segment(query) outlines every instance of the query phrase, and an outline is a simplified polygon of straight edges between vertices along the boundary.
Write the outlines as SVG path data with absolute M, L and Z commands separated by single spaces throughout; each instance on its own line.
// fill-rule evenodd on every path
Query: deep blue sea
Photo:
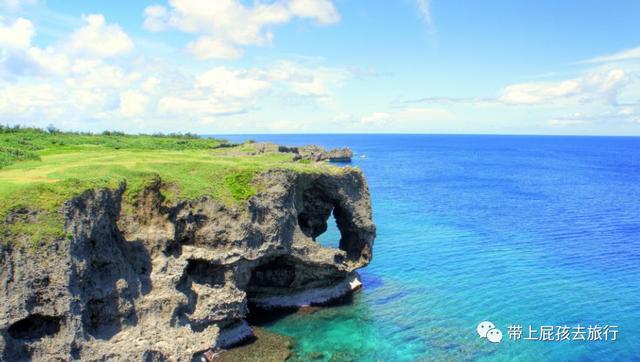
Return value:
M 516 360 L 521 361 L 640 361 L 640 138 L 431 135 L 253 135 L 249 136 L 223 136 L 233 141 L 251 139 L 289 145 L 318 144 L 327 147 L 351 147 L 356 153 L 352 164 L 363 169 L 369 184 L 378 233 L 371 265 L 361 271 L 364 287 L 349 305 L 323 309 L 313 314 L 293 314 L 267 327 L 272 330 L 296 338 L 295 355 L 303 360 L 336 361 Z M 572 336 L 577 327 L 609 326 L 609 339 L 617 329 L 616 340 L 583 341 L 579 340 L 556 341 L 525 340 L 532 326 L 534 339 L 541 326 L 566 326 L 570 328 Z M 476 325 L 487 319 L 503 332 L 502 343 L 491 343 L 476 334 Z M 522 325 L 523 333 L 520 340 L 508 339 L 508 325 Z M 323 243 L 336 245 L 338 234 L 334 228 L 321 237 Z

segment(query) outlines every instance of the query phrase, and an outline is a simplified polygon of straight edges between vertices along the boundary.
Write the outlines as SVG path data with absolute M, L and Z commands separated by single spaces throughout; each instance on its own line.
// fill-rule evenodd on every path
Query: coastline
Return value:
M 0 245 L 0 262 L 6 282 L 0 285 L 0 294 L 7 296 L 5 308 L 0 311 L 0 347 L 3 357 L 10 360 L 114 358 L 127 361 L 153 358 L 186 361 L 249 341 L 255 332 L 246 320 L 251 313 L 271 314 L 273 309 L 325 304 L 347 294 L 362 285 L 355 270 L 370 264 L 375 235 L 369 191 L 363 173 L 357 168 L 332 166 L 329 161 L 351 157 L 350 149 L 328 151 L 316 146 L 289 148 L 267 143 L 229 144 L 225 141 L 185 136 L 136 136 L 117 134 L 48 133 L 37 129 L 13 129 L 1 136 L 16 147 L 7 167 L 0 169 L 0 183 L 23 191 L 3 194 L 0 224 L 5 237 Z M 330 217 L 334 214 L 340 233 L 339 247 L 325 247 L 315 239 L 326 231 Z M 68 162 L 82 163 L 84 169 L 98 169 L 107 159 L 112 165 L 97 182 L 91 173 L 68 172 Z M 132 171 L 125 166 L 133 159 L 146 161 Z M 58 177 L 42 186 L 42 177 L 53 174 Z M 21 160 L 22 148 L 29 152 L 29 160 Z M 16 182 L 16 175 L 28 175 Z M 71 152 L 65 145 L 75 145 Z
M 283 296 L 276 298 L 267 298 L 251 301 L 252 305 L 251 309 L 257 314 L 270 313 L 271 317 L 267 317 L 268 323 L 260 323 L 252 324 L 248 327 L 254 332 L 250 334 L 236 334 L 237 339 L 226 348 L 222 348 L 207 356 L 203 356 L 201 362 L 266 361 L 284 361 L 292 356 L 295 338 L 267 330 L 265 326 L 291 314 L 304 314 L 313 313 L 322 308 L 329 308 L 334 305 L 339 304 L 363 287 L 361 280 L 357 272 L 353 272 L 349 277 L 333 286 L 306 291 L 287 296 Z
M 358 273 L 354 271 L 348 275 L 345 279 L 331 286 L 309 289 L 285 295 L 281 295 L 253 298 L 250 299 L 250 303 L 260 309 L 265 310 L 288 308 L 299 308 L 331 304 L 331 302 L 344 297 L 350 293 L 362 287 L 362 283 Z

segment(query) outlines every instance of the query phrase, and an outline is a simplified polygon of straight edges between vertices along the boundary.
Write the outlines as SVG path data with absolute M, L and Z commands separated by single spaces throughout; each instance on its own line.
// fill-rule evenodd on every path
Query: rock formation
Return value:
M 42 245 L 36 250 L 21 249 L 6 243 L 0 243 L 0 294 L 0 361 L 45 360 L 191 361 L 211 349 L 226 347 L 250 335 L 252 330 L 245 321 L 250 303 L 266 308 L 321 303 L 346 294 L 359 283 L 355 270 L 369 264 L 376 227 L 372 224 L 369 194 L 363 175 L 358 169 L 345 168 L 335 173 L 299 173 L 283 170 L 272 170 L 259 175 L 254 181 L 259 191 L 243 205 L 229 206 L 208 198 L 191 201 L 168 202 L 162 195 L 163 182 L 159 179 L 143 191 L 132 205 L 123 199 L 126 184 L 117 189 L 90 190 L 63 205 L 67 237 Z M 332 213 L 335 217 L 341 236 L 339 249 L 321 247 L 314 239 L 327 230 L 327 221 Z
M 295 147 L 280 146 L 278 150 L 281 152 L 295 153 L 294 159 L 298 160 L 302 159 L 309 160 L 316 162 L 324 161 L 337 162 L 350 162 L 353 156 L 353 152 L 348 148 L 343 148 L 327 150 L 321 147 L 314 145 L 308 145 L 310 146 Z

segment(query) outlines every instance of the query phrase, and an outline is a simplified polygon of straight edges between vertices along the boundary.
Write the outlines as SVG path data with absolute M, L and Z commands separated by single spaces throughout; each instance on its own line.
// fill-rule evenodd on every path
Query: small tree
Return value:
M 56 128 L 53 124 L 49 124 L 46 129 L 48 133 L 53 134 L 61 133 L 60 132 L 60 130 Z

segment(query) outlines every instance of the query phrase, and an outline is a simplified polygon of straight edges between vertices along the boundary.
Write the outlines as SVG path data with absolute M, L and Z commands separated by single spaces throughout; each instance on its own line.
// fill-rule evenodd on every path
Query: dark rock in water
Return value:
M 126 188 L 92 190 L 66 203 L 62 210 L 67 237 L 43 244 L 35 251 L 25 250 L 8 243 L 0 245 L 0 361 L 51 360 L 191 361 L 200 359 L 206 351 L 226 348 L 252 337 L 253 333 L 245 319 L 249 312 L 249 302 L 262 308 L 291 307 L 320 304 L 349 293 L 360 284 L 355 270 L 370 263 L 375 235 L 368 189 L 361 171 L 347 167 L 335 173 L 299 173 L 283 170 L 268 171 L 254 179 L 260 191 L 243 205 L 229 206 L 208 198 L 167 203 L 160 192 L 161 179 L 144 190 L 134 205 L 127 204 L 123 197 Z M 332 213 L 335 217 L 341 236 L 339 249 L 322 247 L 313 240 L 327 229 L 327 220 Z M 273 352 L 283 339 L 256 334 L 254 346 L 270 341 L 265 351 Z M 21 210 L 5 221 L 37 219 L 37 215 L 29 210 Z M 287 358 L 278 348 L 276 355 Z
M 256 361 L 277 362 L 283 362 L 288 359 L 291 353 L 293 342 L 292 338 L 271 332 L 261 328 L 254 328 L 254 337 L 244 343 L 239 345 L 234 348 L 227 351 L 223 351 L 215 356 L 211 361 L 220 362 L 252 362 Z
M 315 351 L 307 354 L 307 357 L 309 360 L 316 361 L 324 359 L 325 356 L 323 352 L 319 351 Z
M 294 147 L 279 146 L 279 152 L 291 153 L 295 153 L 294 159 L 299 160 L 310 160 L 316 162 L 324 161 L 335 162 L 351 162 L 354 153 L 348 148 L 344 148 L 328 150 L 318 146 L 310 145 L 311 146 Z
M 353 158 L 353 153 L 351 149 L 347 148 L 340 148 L 338 149 L 333 149 L 326 152 L 325 157 L 331 162 L 351 162 L 352 156 Z
M 348 352 L 340 351 L 333 353 L 330 359 L 330 362 L 351 362 L 359 360 L 352 354 Z

